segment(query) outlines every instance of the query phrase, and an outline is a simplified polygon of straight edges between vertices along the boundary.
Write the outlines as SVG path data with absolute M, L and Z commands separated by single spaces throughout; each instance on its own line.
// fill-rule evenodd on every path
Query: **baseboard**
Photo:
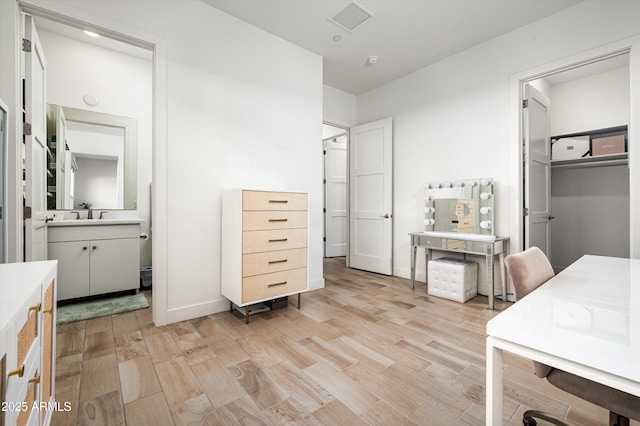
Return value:
M 167 324 L 193 319 L 229 310 L 229 301 L 225 298 L 217 300 L 209 301 L 197 304 L 167 310 Z

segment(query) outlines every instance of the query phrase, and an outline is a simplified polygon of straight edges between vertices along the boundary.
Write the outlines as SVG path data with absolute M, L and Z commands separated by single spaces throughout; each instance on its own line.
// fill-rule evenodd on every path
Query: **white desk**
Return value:
M 498 425 L 502 424 L 502 385 L 503 351 L 507 351 L 563 370 L 640 397 L 640 260 L 635 260 L 587 255 L 581 258 L 562 272 L 491 320 L 487 323 L 487 390 L 486 425 Z M 538 410 L 545 407 L 531 407 Z

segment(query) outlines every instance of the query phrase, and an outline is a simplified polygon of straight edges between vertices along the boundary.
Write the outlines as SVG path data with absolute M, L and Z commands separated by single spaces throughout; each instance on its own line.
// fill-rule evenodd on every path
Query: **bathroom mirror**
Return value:
M 8 141 L 7 129 L 8 119 L 8 109 L 5 103 L 0 98 L 0 263 L 8 263 L 8 258 L 7 223 L 5 218 L 7 202 L 7 172 L 8 161 L 7 157 Z
M 90 204 L 93 208 L 108 209 L 137 209 L 137 119 L 49 104 L 47 110 L 49 160 L 47 168 L 48 184 L 48 206 L 49 210 L 60 209 L 82 209 L 83 205 Z
M 490 235 L 494 235 L 494 205 L 493 182 L 492 178 L 481 178 L 452 181 L 425 183 L 424 188 L 424 215 L 425 232 L 451 232 Z

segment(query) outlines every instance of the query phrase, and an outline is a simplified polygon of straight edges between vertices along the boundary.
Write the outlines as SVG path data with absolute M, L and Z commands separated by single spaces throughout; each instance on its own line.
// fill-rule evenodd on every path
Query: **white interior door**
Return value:
M 350 182 L 350 222 L 349 267 L 388 275 L 392 275 L 392 203 L 393 199 L 392 152 L 392 118 L 381 120 L 350 128 L 349 170 Z
M 25 115 L 25 201 L 26 211 L 31 213 L 26 215 L 25 224 L 25 261 L 47 260 L 46 201 L 47 194 L 46 175 L 47 156 L 46 97 L 46 62 L 38 36 L 31 16 L 24 14 L 24 37 L 31 45 L 23 50 L 25 68 L 24 72 L 25 86 L 24 93 Z
M 325 257 L 333 257 L 346 256 L 347 252 L 348 231 L 347 214 L 347 134 L 330 138 L 324 141 L 325 151 L 325 245 Z
M 525 102 L 523 106 L 524 140 L 524 196 L 525 219 L 524 235 L 525 249 L 534 246 L 539 247 L 550 258 L 549 244 L 550 240 L 551 201 L 551 181 L 550 164 L 551 156 L 549 115 L 550 100 L 540 92 L 528 84 L 525 84 Z

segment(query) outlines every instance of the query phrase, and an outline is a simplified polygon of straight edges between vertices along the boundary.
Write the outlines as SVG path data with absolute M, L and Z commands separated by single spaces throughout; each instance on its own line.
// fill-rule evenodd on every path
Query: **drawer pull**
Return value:
M 288 241 L 288 238 L 283 238 L 279 239 L 269 239 L 268 242 L 284 242 Z
M 269 261 L 268 264 L 272 264 L 283 263 L 288 261 L 288 259 L 284 259 L 280 260 L 277 260 Z
M 8 372 L 7 375 L 9 377 L 15 375 L 19 376 L 17 377 L 22 377 L 24 373 L 24 365 L 23 363 L 20 367 L 14 370 Z
M 288 200 L 269 200 L 269 203 L 288 203 Z
M 272 287 L 276 286 L 285 285 L 287 284 L 287 281 L 282 281 L 284 282 L 272 283 L 274 284 L 269 284 L 268 287 Z
M 39 312 L 41 308 L 41 303 L 36 303 L 38 304 L 29 307 L 29 311 L 35 310 L 33 311 Z
M 272 222 L 286 222 L 289 220 L 286 218 L 282 218 L 284 219 L 270 219 L 267 221 Z
M 30 383 L 36 383 L 36 384 L 40 382 L 40 375 L 36 374 L 36 375 L 27 381 Z

